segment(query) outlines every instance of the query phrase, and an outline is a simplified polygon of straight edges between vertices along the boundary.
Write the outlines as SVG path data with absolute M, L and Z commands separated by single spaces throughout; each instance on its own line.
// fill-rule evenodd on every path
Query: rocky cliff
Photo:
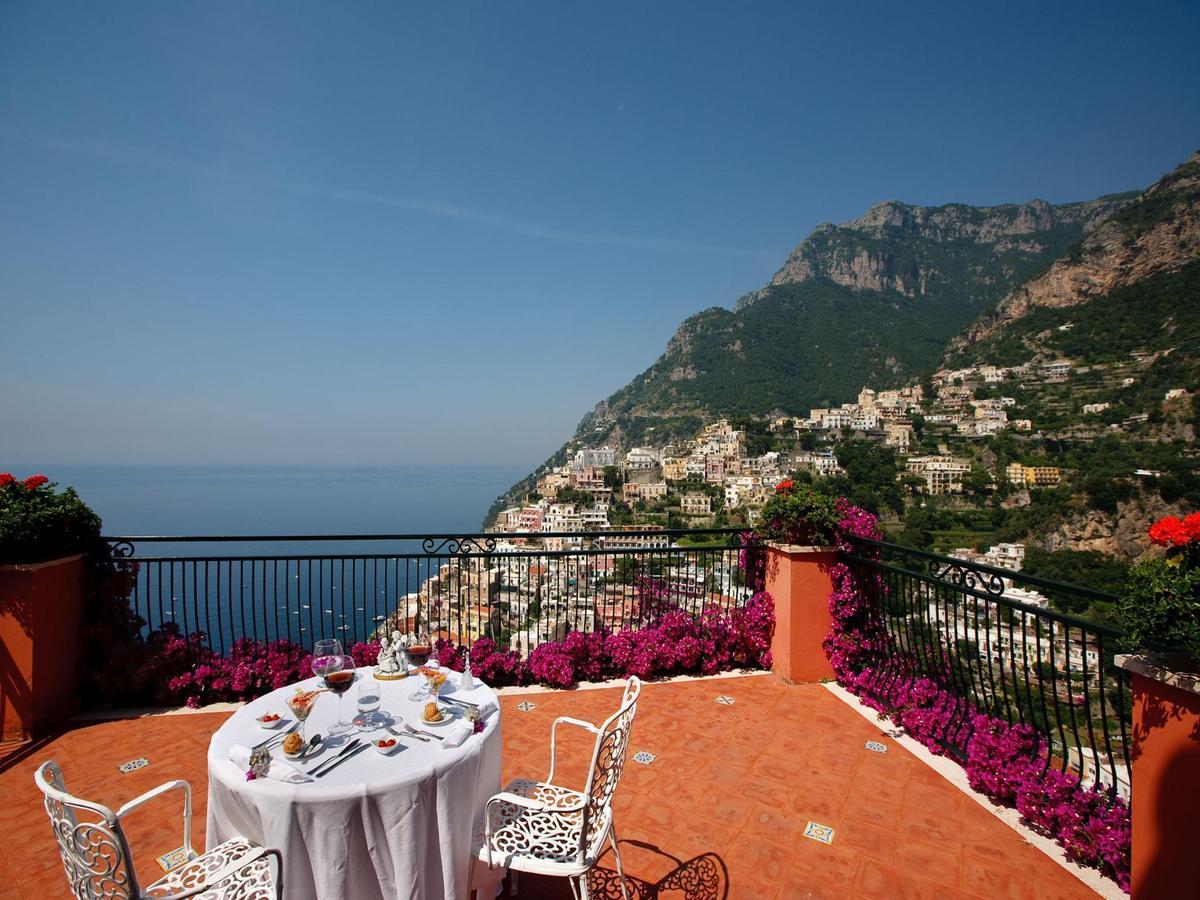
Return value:
M 993 310 L 981 317 L 951 343 L 946 357 L 954 359 L 974 344 L 992 336 L 1037 307 L 1063 307 L 1077 305 L 1162 272 L 1174 270 L 1200 256 L 1200 151 L 1173 171 L 1092 228 L 1082 241 L 1040 275 L 1006 295 Z
M 853 289 L 895 292 L 911 299 L 928 294 L 932 286 L 953 280 L 958 290 L 974 291 L 994 283 L 997 269 L 1019 270 L 1022 260 L 1040 259 L 1049 249 L 1056 249 L 1063 231 L 1077 228 L 1083 234 L 1124 206 L 1129 195 L 1055 206 L 1041 200 L 990 207 L 975 207 L 959 204 L 925 208 L 890 200 L 876 205 L 859 218 L 838 225 L 822 224 L 794 249 L 769 285 L 799 284 L 819 277 Z M 945 265 L 947 252 L 972 259 L 966 268 Z M 765 294 L 761 290 L 739 300 L 739 308 L 761 299 Z

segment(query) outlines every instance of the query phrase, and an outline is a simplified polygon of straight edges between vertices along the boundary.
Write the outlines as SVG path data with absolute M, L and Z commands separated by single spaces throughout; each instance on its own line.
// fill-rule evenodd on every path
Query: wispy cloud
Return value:
M 532 238 L 588 246 L 610 246 L 653 251 L 719 254 L 735 256 L 773 258 L 774 252 L 731 247 L 643 235 L 609 234 L 563 228 L 520 218 L 503 213 L 476 209 L 451 203 L 421 200 L 326 183 L 290 181 L 234 172 L 217 165 L 133 146 L 97 139 L 61 138 L 0 128 L 0 138 L 35 149 L 128 166 L 139 166 L 258 189 L 311 197 L 335 202 L 380 207 L 468 222 Z

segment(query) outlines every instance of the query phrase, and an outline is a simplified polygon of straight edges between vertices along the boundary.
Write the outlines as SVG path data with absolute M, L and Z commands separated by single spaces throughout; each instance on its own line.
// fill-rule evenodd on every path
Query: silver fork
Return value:
M 396 730 L 391 726 L 386 726 L 385 730 L 397 737 L 413 737 L 418 740 L 428 743 L 429 739 L 414 732 L 413 733 L 401 732 Z M 409 730 L 409 726 L 405 725 L 405 728 Z
M 279 733 L 273 735 L 255 745 L 252 749 L 258 749 L 273 746 L 276 741 L 281 743 L 288 735 L 296 730 L 299 726 L 299 722 L 294 722 L 290 727 Z
M 407 731 L 414 736 L 418 736 L 425 735 L 421 739 L 427 741 L 430 737 L 439 741 L 443 741 L 443 737 L 426 731 L 416 729 L 406 722 L 402 724 Z

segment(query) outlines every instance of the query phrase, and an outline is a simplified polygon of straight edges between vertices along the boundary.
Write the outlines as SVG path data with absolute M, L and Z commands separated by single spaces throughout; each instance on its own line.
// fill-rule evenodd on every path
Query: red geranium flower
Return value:
M 47 476 L 40 474 L 36 474 L 25 479 L 23 483 L 25 488 L 31 490 L 35 489 L 50 482 Z
M 10 473 L 0 473 L 0 488 L 8 486 L 16 481 L 15 477 Z
M 1183 518 L 1183 525 L 1192 541 L 1200 542 L 1200 512 L 1194 512 Z
M 1154 523 L 1147 532 L 1153 543 L 1165 547 L 1186 545 L 1193 537 L 1188 524 L 1174 516 L 1166 516 Z
M 793 482 L 790 478 L 777 484 L 775 488 L 776 493 L 783 493 L 789 491 L 793 488 Z

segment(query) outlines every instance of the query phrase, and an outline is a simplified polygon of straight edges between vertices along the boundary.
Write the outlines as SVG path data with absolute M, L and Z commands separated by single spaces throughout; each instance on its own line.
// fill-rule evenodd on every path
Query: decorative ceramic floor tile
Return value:
M 804 831 L 804 836 L 827 845 L 832 844 L 835 832 L 832 827 L 809 821 Z
M 127 774 L 149 765 L 150 761 L 146 757 L 142 757 L 123 763 L 118 766 L 119 771 L 123 774 Z
M 868 740 L 865 744 L 865 749 L 879 753 L 888 753 L 888 748 L 886 744 L 880 742 Z
M 735 698 L 724 695 L 719 695 L 716 699 L 716 703 L 724 705 L 733 705 L 735 702 Z
M 646 751 L 639 751 L 632 756 L 635 761 L 645 765 L 651 764 L 656 759 L 655 755 Z
M 189 854 L 186 848 L 181 847 L 157 857 L 156 860 L 160 867 L 165 871 L 169 871 L 194 857 L 194 853 Z
M 515 706 L 517 710 L 524 712 L 528 712 L 532 710 L 536 707 L 535 703 L 528 701 L 523 701 Z

